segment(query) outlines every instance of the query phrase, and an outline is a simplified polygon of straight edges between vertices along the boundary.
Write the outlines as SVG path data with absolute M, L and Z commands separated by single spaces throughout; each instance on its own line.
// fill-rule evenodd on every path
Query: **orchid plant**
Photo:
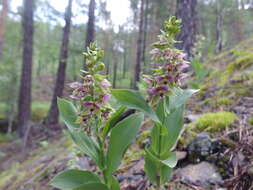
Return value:
M 112 91 L 113 96 L 123 105 L 127 106 L 129 108 L 138 110 L 146 114 L 153 122 L 153 126 L 151 130 L 151 143 L 145 149 L 145 167 L 144 169 L 151 183 L 158 189 L 162 189 L 170 177 L 172 172 L 172 168 L 176 166 L 177 162 L 176 154 L 173 150 L 182 131 L 184 122 L 183 121 L 184 108 L 186 100 L 197 90 L 186 90 L 180 89 L 181 81 L 188 76 L 182 72 L 188 67 L 188 63 L 185 59 L 185 54 L 181 51 L 175 48 L 174 45 L 176 42 L 174 39 L 177 34 L 180 30 L 180 25 L 181 21 L 172 16 L 169 20 L 164 22 L 164 28 L 158 37 L 159 41 L 153 44 L 154 49 L 151 52 L 154 64 L 153 73 L 142 77 L 146 87 L 146 94 L 142 95 L 139 91 L 131 90 L 117 89 Z
M 111 96 L 111 86 L 104 76 L 99 74 L 104 68 L 104 64 L 100 61 L 103 57 L 104 53 L 101 49 L 97 48 L 96 43 L 92 43 L 84 54 L 88 70 L 84 71 L 83 82 L 75 82 L 69 85 L 73 90 L 71 98 L 78 102 L 76 106 L 70 101 L 64 99 L 58 98 L 58 106 L 61 118 L 68 128 L 69 135 L 82 152 L 89 157 L 95 163 L 97 168 L 95 172 L 72 169 L 64 171 L 56 176 L 50 183 L 55 187 L 64 190 L 120 190 L 119 183 L 113 175 L 119 166 L 126 150 L 135 137 L 139 129 L 144 118 L 142 113 L 133 114 L 121 121 L 120 117 L 127 108 L 123 106 L 114 111 L 108 101 Z

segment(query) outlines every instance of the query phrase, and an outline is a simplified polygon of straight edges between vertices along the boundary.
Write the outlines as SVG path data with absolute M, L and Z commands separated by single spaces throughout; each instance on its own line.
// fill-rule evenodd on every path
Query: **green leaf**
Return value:
M 172 173 L 173 169 L 165 165 L 162 165 L 161 170 L 160 168 L 161 174 L 160 184 L 165 184 L 167 181 L 168 183 L 168 181 L 172 175 Z
M 122 89 L 116 89 L 112 90 L 112 92 L 113 96 L 123 105 L 127 106 L 127 107 L 141 111 L 142 111 L 151 117 L 153 121 L 159 122 L 159 120 L 155 113 L 138 91 Z
M 167 114 L 166 105 L 167 107 L 167 102 L 165 98 L 163 99 L 161 99 L 157 105 L 156 110 L 156 114 L 161 122 L 162 123 L 164 123 L 165 118 Z
M 109 181 L 110 185 L 110 189 L 113 190 L 120 190 L 120 186 L 118 181 L 117 180 L 114 176 L 110 176 Z
M 176 153 L 174 152 L 169 152 L 168 155 L 165 156 L 168 157 L 164 160 L 161 160 L 162 163 L 170 167 L 170 168 L 174 168 L 176 166 L 177 162 Z
M 167 182 L 170 177 L 172 173 L 172 168 L 168 166 L 169 165 L 163 163 L 163 161 L 159 159 L 155 156 L 147 149 L 145 150 L 146 152 L 144 160 L 145 159 L 144 171 L 145 169 L 146 174 L 151 182 L 155 184 L 159 184 L 157 183 L 163 184 Z
M 97 145 L 97 142 L 93 139 L 85 134 L 77 130 L 69 130 L 68 132 L 70 136 L 74 142 L 80 149 L 81 151 L 87 155 L 100 167 L 101 165 L 100 163 L 99 148 Z
M 66 125 L 69 129 L 74 129 L 79 128 L 80 126 L 79 124 L 75 123 L 77 119 L 77 111 L 74 105 L 69 101 L 59 98 L 57 98 L 57 102 L 60 115 L 62 119 Z
M 99 183 L 88 183 L 90 184 L 85 184 L 83 185 L 73 189 L 74 190 L 109 190 L 109 189 L 105 184 Z
M 71 170 L 67 170 L 62 172 L 53 178 L 51 182 L 50 182 L 53 187 L 59 188 L 63 190 L 71 190 L 81 186 L 82 185 L 92 183 L 101 183 L 99 177 L 95 174 L 89 171 L 84 171 L 72 169 Z
M 194 93 L 198 92 L 198 90 L 192 89 L 183 90 L 179 88 L 173 88 L 172 91 L 174 95 L 175 96 L 170 96 L 166 98 L 167 102 L 167 110 L 168 112 L 172 112 L 173 110 L 178 108 L 182 106 L 184 103 L 185 105 L 186 100 L 191 97 Z
M 158 167 L 158 166 L 154 159 L 146 154 L 145 155 L 144 159 L 145 161 L 144 170 L 151 183 L 156 184 L 157 184 Z
M 164 124 L 165 125 L 168 131 L 168 138 L 169 140 L 168 149 L 171 149 L 175 144 L 176 143 L 179 136 L 182 130 L 183 126 L 183 121 L 184 105 L 181 105 L 181 107 L 179 107 L 173 112 L 168 115 L 165 120 Z
M 116 124 L 118 120 L 124 112 L 126 109 L 126 107 L 124 106 L 122 106 L 116 110 L 117 111 L 113 113 L 107 122 L 103 130 L 103 136 L 106 136 L 110 131 Z
M 125 152 L 126 148 L 130 145 L 132 141 L 135 137 L 139 129 L 144 118 L 144 117 L 142 113 L 139 113 L 131 115 L 130 116 L 121 121 L 112 129 L 109 144 L 107 155 L 107 165 L 108 173 L 113 173 L 118 167 Z
M 152 128 L 151 135 L 151 148 L 152 152 L 158 156 L 159 157 L 163 154 L 169 151 L 169 149 L 168 147 L 170 139 L 169 140 L 169 135 L 168 131 L 166 127 L 159 123 L 156 123 L 154 127 Z

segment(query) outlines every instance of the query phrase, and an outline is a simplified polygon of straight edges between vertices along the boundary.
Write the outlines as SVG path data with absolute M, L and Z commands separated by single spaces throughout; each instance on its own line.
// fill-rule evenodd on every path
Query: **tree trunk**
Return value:
M 216 7 L 217 5 L 216 10 L 216 53 L 217 53 L 221 52 L 222 48 L 222 12 L 221 8 L 220 3 L 219 1 L 216 1 Z
M 243 20 L 244 22 L 243 17 L 243 10 L 239 7 L 241 6 L 239 1 L 237 0 L 235 3 L 235 10 L 233 10 L 232 15 L 234 18 L 234 19 L 231 26 L 232 26 L 234 33 L 234 37 L 235 43 L 241 42 L 244 38 L 244 25 L 245 27 Z
M 30 119 L 31 107 L 31 86 L 32 72 L 33 50 L 33 17 L 34 1 L 32 0 L 24 0 L 23 2 L 24 10 L 22 18 L 23 30 L 23 61 L 21 77 L 20 82 L 19 98 L 18 103 L 18 132 L 20 137 L 23 137 L 26 131 L 27 126 L 28 128 L 28 123 Z
M 90 0 L 89 6 L 88 19 L 87 29 L 86 33 L 85 50 L 86 52 L 87 47 L 94 41 L 95 35 L 95 4 L 96 4 L 95 0 Z M 87 70 L 87 68 L 84 60 L 84 70 Z
M 143 33 L 144 13 L 144 0 L 141 0 L 140 14 L 139 29 L 137 45 L 137 50 L 136 63 L 134 73 L 134 77 L 133 86 L 136 90 L 137 88 L 137 84 L 140 80 L 141 64 L 142 51 L 143 41 Z
M 65 15 L 65 25 L 63 29 L 62 46 L 61 44 L 60 57 L 59 64 L 58 68 L 56 81 L 52 100 L 50 109 L 47 118 L 45 119 L 45 123 L 48 124 L 57 124 L 58 122 L 59 117 L 59 113 L 57 105 L 57 97 L 62 97 L 64 88 L 65 78 L 65 73 L 67 64 L 68 52 L 68 48 L 70 31 L 71 25 L 72 5 L 72 0 L 69 0 Z
M 180 34 L 177 36 L 176 40 L 181 42 L 176 45 L 176 47 L 179 49 L 183 50 L 187 53 L 188 57 L 188 58 L 192 56 L 192 48 L 196 39 L 197 27 L 196 20 L 197 20 L 196 16 L 197 18 L 196 12 L 197 0 L 177 0 L 177 8 L 176 15 L 177 17 L 182 19 L 182 26 Z
M 117 74 L 118 61 L 116 52 L 113 52 L 113 85 L 112 83 L 113 88 L 116 88 Z M 115 49 L 114 51 L 116 51 Z
M 143 40 L 142 55 L 142 59 L 141 59 L 144 66 L 144 69 L 146 69 L 146 59 L 145 61 L 146 55 L 146 44 L 147 38 L 148 22 L 148 14 L 149 4 L 149 0 L 145 0 L 145 10 L 144 23 Z
M 127 42 L 126 40 L 124 45 L 123 60 L 123 76 L 122 76 L 124 80 L 126 78 L 127 66 L 127 57 L 128 53 L 127 48 Z
M 8 0 L 2 0 L 2 10 L 0 14 L 0 59 L 1 59 L 3 52 L 4 34 L 5 32 L 5 23 L 7 18 L 8 10 Z

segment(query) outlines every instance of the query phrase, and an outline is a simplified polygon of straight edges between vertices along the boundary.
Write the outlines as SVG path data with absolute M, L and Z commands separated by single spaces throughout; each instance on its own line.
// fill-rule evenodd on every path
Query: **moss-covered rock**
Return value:
M 200 98 L 205 99 L 207 95 L 213 97 L 217 96 L 220 97 L 226 97 L 229 95 L 231 99 L 231 97 L 236 98 L 240 96 L 247 96 L 252 95 L 253 87 L 253 48 L 252 43 L 253 45 L 253 39 L 246 41 L 240 44 L 234 48 L 230 50 L 223 52 L 209 60 L 206 64 L 211 68 L 214 68 L 212 72 L 210 73 L 208 78 L 205 82 L 204 86 L 198 94 L 201 94 Z
M 216 112 L 214 113 L 208 113 L 204 114 L 198 118 L 196 122 L 191 126 L 192 130 L 200 132 L 204 131 L 215 132 L 224 130 L 227 127 L 231 126 L 236 121 L 237 117 L 234 113 L 230 112 Z

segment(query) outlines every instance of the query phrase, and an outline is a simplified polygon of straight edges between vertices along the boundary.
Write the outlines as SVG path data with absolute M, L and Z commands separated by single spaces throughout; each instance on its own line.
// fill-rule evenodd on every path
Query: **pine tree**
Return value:
M 185 51 L 188 55 L 189 58 L 192 54 L 192 52 L 191 50 L 194 44 L 196 36 L 197 30 L 197 17 L 196 12 L 197 0 L 177 0 L 177 6 L 176 15 L 177 17 L 182 19 L 182 26 L 180 34 L 177 36 L 176 40 L 182 42 L 177 44 L 177 48 Z
M 33 22 L 34 0 L 24 0 L 23 3 L 24 8 L 22 17 L 23 31 L 23 61 L 21 77 L 20 82 L 19 98 L 18 103 L 18 132 L 20 137 L 24 136 L 29 123 L 31 111 L 31 95 L 32 77 L 32 73 L 33 51 L 33 35 L 34 31 L 33 26 L 34 20 Z
M 0 14 L 0 58 L 2 57 L 3 51 L 4 37 L 5 29 L 5 25 L 8 12 L 8 0 L 2 0 L 2 10 Z
M 52 100 L 50 109 L 47 117 L 45 121 L 45 123 L 50 124 L 57 124 L 58 122 L 59 116 L 59 112 L 57 106 L 57 97 L 62 97 L 64 88 L 65 78 L 66 66 L 67 68 L 68 51 L 69 39 L 71 26 L 72 8 L 72 0 L 69 0 L 65 15 L 65 25 L 63 29 L 63 34 L 61 47 L 60 54 L 59 66 L 58 67 L 57 76 Z

